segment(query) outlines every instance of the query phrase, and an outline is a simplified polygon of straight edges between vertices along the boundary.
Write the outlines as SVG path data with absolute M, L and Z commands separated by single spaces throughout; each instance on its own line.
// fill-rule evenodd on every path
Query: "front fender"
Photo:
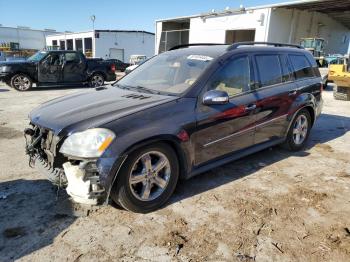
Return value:
M 135 142 L 134 144 L 124 149 L 118 153 L 114 150 L 113 150 L 116 154 L 109 152 L 102 157 L 98 159 L 96 164 L 100 175 L 100 182 L 104 187 L 107 193 L 107 199 L 108 199 L 110 192 L 115 181 L 122 166 L 130 153 L 138 149 L 150 144 L 161 142 L 166 143 L 173 147 L 179 159 L 180 168 L 181 172 L 183 178 L 185 178 L 188 171 L 189 165 L 188 160 L 190 152 L 190 148 L 189 141 L 181 142 L 180 139 L 175 136 L 171 135 L 158 135 L 158 136 L 149 138 L 145 140 Z

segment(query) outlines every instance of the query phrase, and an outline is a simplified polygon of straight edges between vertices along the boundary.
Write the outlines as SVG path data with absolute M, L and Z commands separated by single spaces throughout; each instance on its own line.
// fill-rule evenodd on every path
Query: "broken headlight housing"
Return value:
M 100 157 L 107 148 L 115 138 L 115 134 L 111 131 L 107 129 L 101 128 L 88 129 L 88 130 L 71 134 L 64 142 L 60 149 L 60 153 L 64 154 L 64 155 L 82 158 L 93 158 Z

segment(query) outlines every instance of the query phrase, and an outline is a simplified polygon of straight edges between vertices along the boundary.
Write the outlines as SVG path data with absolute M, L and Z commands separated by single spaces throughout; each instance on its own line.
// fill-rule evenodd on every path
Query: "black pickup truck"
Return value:
M 79 85 L 86 84 L 96 87 L 104 84 L 104 81 L 116 81 L 115 69 L 116 71 L 115 64 L 111 62 L 95 59 L 88 59 L 81 52 L 75 51 L 39 51 L 25 61 L 0 62 L 0 80 L 4 82 L 8 85 L 20 91 L 26 91 L 30 89 L 35 82 L 37 86 Z

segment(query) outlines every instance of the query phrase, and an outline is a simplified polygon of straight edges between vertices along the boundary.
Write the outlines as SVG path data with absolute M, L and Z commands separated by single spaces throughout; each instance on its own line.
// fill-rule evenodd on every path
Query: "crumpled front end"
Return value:
M 66 191 L 72 198 L 75 202 L 84 204 L 95 205 L 101 204 L 101 203 L 105 198 L 105 190 L 101 185 L 99 180 L 99 176 L 96 165 L 96 161 L 81 161 L 74 163 L 69 161 L 63 164 L 64 172 L 67 179 L 67 186 Z
M 51 130 L 32 124 L 30 127 L 25 129 L 24 133 L 26 140 L 26 153 L 29 157 L 29 165 L 32 167 L 36 167 L 42 173 L 55 185 L 66 189 L 67 192 L 71 197 L 74 202 L 83 204 L 96 205 L 104 203 L 106 199 L 106 192 L 104 188 L 100 183 L 99 173 L 96 164 L 96 159 L 75 159 L 65 156 L 59 152 L 59 149 L 62 144 L 62 139 L 54 135 L 54 134 Z

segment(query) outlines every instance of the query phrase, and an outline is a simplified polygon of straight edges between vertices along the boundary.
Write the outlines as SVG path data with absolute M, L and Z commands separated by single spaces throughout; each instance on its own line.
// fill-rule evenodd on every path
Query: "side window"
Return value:
M 304 55 L 289 55 L 292 65 L 293 66 L 295 75 L 297 79 L 301 79 L 313 77 L 313 70 L 307 59 Z
M 80 61 L 80 57 L 79 57 L 78 53 L 65 53 L 65 58 L 66 62 L 78 62 Z
M 57 66 L 61 64 L 60 58 L 59 54 L 53 53 L 52 53 L 48 55 L 43 62 L 44 65 L 49 66 Z
M 250 66 L 249 59 L 246 55 L 241 57 L 233 59 L 226 64 L 213 75 L 212 81 L 210 81 L 208 90 L 216 89 L 217 90 L 226 91 L 230 97 L 250 90 Z
M 282 71 L 280 62 L 279 57 L 278 55 L 256 55 L 255 58 L 257 66 L 260 82 L 260 87 L 268 86 L 276 84 L 282 83 Z

